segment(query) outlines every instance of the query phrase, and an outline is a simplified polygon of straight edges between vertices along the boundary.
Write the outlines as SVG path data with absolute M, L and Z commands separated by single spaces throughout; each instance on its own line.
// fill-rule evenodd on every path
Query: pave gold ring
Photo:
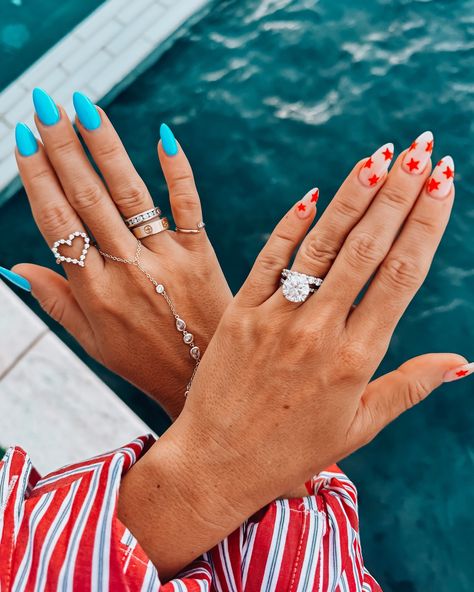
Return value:
M 131 229 L 141 224 L 158 217 L 161 215 L 161 209 L 158 207 L 154 207 L 154 208 L 147 210 L 124 220 L 127 227 Z
M 280 281 L 284 298 L 291 302 L 298 303 L 304 302 L 323 282 L 323 279 L 288 269 L 284 269 L 281 274 L 281 279 Z

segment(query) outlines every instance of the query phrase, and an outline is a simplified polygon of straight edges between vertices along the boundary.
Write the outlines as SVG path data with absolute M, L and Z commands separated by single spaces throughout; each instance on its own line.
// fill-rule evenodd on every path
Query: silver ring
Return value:
M 281 279 L 280 281 L 284 298 L 291 302 L 298 303 L 306 301 L 309 296 L 322 285 L 324 279 L 287 269 L 283 269 L 281 275 Z
M 150 220 L 160 216 L 161 214 L 161 210 L 158 206 L 153 208 L 145 211 L 124 220 L 126 224 L 130 229 L 142 223 Z
M 185 234 L 198 234 L 206 226 L 204 222 L 202 221 L 201 221 L 197 223 L 196 228 L 197 229 L 189 229 L 181 228 L 177 226 L 175 227 L 175 231 L 178 232 Z
M 79 231 L 75 231 L 69 235 L 67 239 L 60 239 L 55 242 L 51 248 L 57 264 L 64 263 L 69 263 L 83 267 L 85 266 L 85 261 L 91 245 L 90 237 L 85 232 Z M 79 257 L 72 257 L 61 254 L 60 249 L 62 245 L 67 245 L 68 247 L 72 247 L 74 241 L 79 238 L 82 239 L 82 250 Z

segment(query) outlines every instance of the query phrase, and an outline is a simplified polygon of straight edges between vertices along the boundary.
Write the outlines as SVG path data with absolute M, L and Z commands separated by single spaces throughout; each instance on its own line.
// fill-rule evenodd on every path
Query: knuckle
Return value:
M 76 150 L 76 142 L 75 138 L 69 137 L 65 138 L 65 137 L 60 136 L 49 141 L 49 145 L 52 151 L 56 153 L 60 157 L 64 158 L 64 157 L 72 155 Z
M 411 219 L 412 223 L 417 226 L 417 229 L 421 231 L 430 236 L 438 234 L 439 230 L 439 222 L 434 218 L 429 216 L 415 215 Z
M 54 236 L 59 232 L 63 232 L 65 228 L 69 228 L 71 220 L 71 211 L 67 204 L 56 204 L 54 205 L 50 205 L 41 212 L 39 217 L 40 221 L 40 226 L 46 235 Z
M 32 185 L 39 185 L 45 182 L 50 182 L 52 177 L 51 170 L 47 168 L 42 168 L 37 170 L 29 175 L 29 180 Z
M 405 191 L 397 185 L 392 185 L 390 184 L 383 187 L 380 197 L 382 203 L 395 208 L 399 210 L 411 204 L 411 200 Z
M 268 252 L 261 255 L 259 258 L 258 264 L 261 271 L 265 273 L 273 273 L 277 270 L 281 270 L 283 266 L 282 260 L 276 253 L 272 252 Z
M 369 353 L 365 345 L 356 341 L 350 341 L 341 348 L 339 354 L 339 360 L 337 374 L 339 379 L 353 379 L 362 375 L 363 375 L 368 366 L 369 358 Z
M 327 237 L 321 234 L 316 234 L 308 239 L 304 245 L 302 250 L 302 254 L 308 261 L 321 263 L 325 265 L 329 265 L 336 259 L 338 252 L 338 245 Z
M 115 201 L 118 206 L 131 210 L 142 207 L 145 203 L 149 201 L 149 194 L 145 185 L 141 183 L 134 184 L 130 184 L 122 186 L 113 191 L 113 196 Z
M 102 198 L 102 191 L 99 185 L 95 184 L 87 184 L 89 185 L 75 186 L 71 191 L 71 201 L 78 210 L 87 210 L 98 206 Z
M 115 159 L 121 157 L 123 154 L 124 149 L 119 143 L 115 142 L 104 142 L 97 146 L 95 150 L 96 157 L 99 158 L 108 159 L 106 160 Z
M 48 297 L 40 301 L 40 305 L 43 310 L 55 321 L 62 325 L 64 324 L 65 307 L 63 302 L 59 300 L 56 296 Z
M 405 409 L 409 409 L 420 403 L 423 400 L 430 394 L 431 388 L 421 380 L 417 379 L 418 380 L 409 380 L 406 384 L 403 395 L 404 405 Z
M 197 193 L 193 178 L 191 174 L 186 173 L 175 177 L 169 182 L 169 192 L 173 199 L 174 203 L 173 205 L 184 211 L 187 211 L 195 209 L 198 202 Z
M 382 246 L 378 240 L 374 235 L 363 232 L 348 238 L 346 254 L 350 264 L 360 265 L 375 264 L 379 262 L 384 257 L 384 251 Z
M 338 218 L 359 219 L 361 213 L 356 204 L 356 200 L 352 199 L 342 198 L 341 199 L 337 199 L 333 202 L 333 206 L 336 214 Z
M 406 257 L 388 257 L 381 268 L 381 276 L 389 285 L 397 288 L 412 289 L 417 287 L 421 282 L 423 273 L 419 265 L 412 260 Z

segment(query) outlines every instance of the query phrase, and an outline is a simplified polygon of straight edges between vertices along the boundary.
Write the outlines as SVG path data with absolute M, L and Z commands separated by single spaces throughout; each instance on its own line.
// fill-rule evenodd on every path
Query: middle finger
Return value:
M 49 159 L 60 181 L 69 202 L 90 230 L 103 249 L 116 251 L 121 246 L 120 254 L 128 254 L 136 241 L 128 231 L 103 182 L 93 168 L 84 151 L 77 135 L 64 110 L 56 105 L 49 95 L 39 89 L 35 89 L 33 96 L 36 112 L 36 123 Z

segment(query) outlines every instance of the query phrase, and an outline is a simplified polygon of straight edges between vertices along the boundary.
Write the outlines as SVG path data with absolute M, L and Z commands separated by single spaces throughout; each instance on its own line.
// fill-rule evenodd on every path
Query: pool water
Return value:
M 166 206 L 166 190 L 156 162 L 155 145 L 161 120 L 170 123 L 195 168 L 210 235 L 233 289 L 238 288 L 276 221 L 309 187 L 320 186 L 322 211 L 353 164 L 388 140 L 403 150 L 420 132 L 431 128 L 436 137 L 435 158 L 452 153 L 457 167 L 457 193 L 455 210 L 431 272 L 396 331 L 381 371 L 388 372 L 410 357 L 430 351 L 455 351 L 474 359 L 474 241 L 474 160 L 471 148 L 474 51 L 474 13 L 472 0 L 385 0 L 337 2 L 330 0 L 226 0 L 215 3 L 209 15 L 196 25 L 107 108 L 140 172 L 161 206 Z M 474 379 L 444 386 L 425 402 L 393 423 L 371 444 L 341 464 L 359 487 L 363 546 L 368 567 L 388 592 L 465 592 L 473 590 L 474 574 L 472 551 L 474 484 Z M 0 219 L 0 248 L 4 266 L 23 260 L 52 264 L 51 257 L 27 213 L 26 196 L 21 192 L 2 207 Z M 158 431 L 165 424 L 153 405 L 104 371 L 97 370 Z
M 44 53 L 57 42 L 75 26 L 101 4 L 103 0 L 74 0 L 66 2 L 55 0 L 0 0 L 0 91 L 15 79 Z

